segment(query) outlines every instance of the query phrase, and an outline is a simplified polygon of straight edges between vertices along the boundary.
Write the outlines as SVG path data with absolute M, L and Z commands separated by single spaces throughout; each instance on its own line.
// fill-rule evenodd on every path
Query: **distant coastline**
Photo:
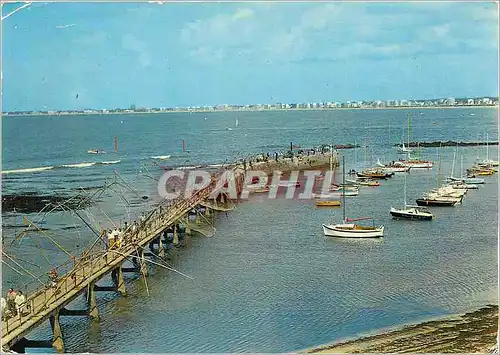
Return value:
M 143 114 L 183 113 L 208 113 L 233 112 L 273 112 L 284 111 L 288 112 L 297 111 L 334 111 L 357 110 L 415 110 L 420 109 L 424 110 L 433 109 L 460 109 L 465 108 L 470 109 L 499 108 L 499 105 L 460 105 L 458 106 L 409 106 L 387 107 L 346 107 L 324 108 L 286 108 L 282 109 L 272 108 L 253 108 L 215 109 L 211 110 L 197 109 L 173 109 L 157 111 L 131 111 L 109 112 L 96 111 L 92 112 L 83 112 L 43 113 L 38 112 L 30 113 L 2 113 L 2 117 L 40 116 L 74 116 L 97 115 L 120 115 Z

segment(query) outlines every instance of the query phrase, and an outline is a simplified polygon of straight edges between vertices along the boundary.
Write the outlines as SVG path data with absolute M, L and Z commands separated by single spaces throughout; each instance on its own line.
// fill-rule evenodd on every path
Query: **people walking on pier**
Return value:
M 5 320 L 7 317 L 7 303 L 5 298 L 3 296 L 1 299 L 1 306 L 2 316 L 2 320 Z
M 10 288 L 7 294 L 7 308 L 10 314 L 15 316 L 17 314 L 16 307 L 15 303 L 16 293 L 13 289 L 14 288 Z
M 118 247 L 119 249 L 122 244 L 123 240 L 123 232 L 120 227 L 117 232 L 115 240 L 116 245 L 117 249 Z
M 110 228 L 107 234 L 107 245 L 108 249 L 112 247 L 114 243 L 114 239 L 113 232 Z
M 58 281 L 58 277 L 57 273 L 55 269 L 51 269 L 50 274 L 51 283 L 52 287 L 56 287 Z
M 15 298 L 15 303 L 18 314 L 22 315 L 26 313 L 26 299 L 22 291 L 18 291 L 18 292 Z

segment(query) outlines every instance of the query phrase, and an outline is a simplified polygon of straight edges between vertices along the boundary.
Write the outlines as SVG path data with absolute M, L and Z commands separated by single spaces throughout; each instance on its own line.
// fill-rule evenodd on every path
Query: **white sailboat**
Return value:
M 334 207 L 340 206 L 341 204 L 338 194 L 332 194 L 328 193 L 330 194 L 323 194 L 315 195 L 316 200 L 315 202 L 316 206 L 321 207 L 323 206 Z M 329 164 L 330 174 L 334 173 L 333 172 L 333 144 L 330 149 Z
M 456 156 L 456 152 L 458 148 L 458 146 L 457 146 L 454 152 L 452 165 L 450 177 L 449 175 L 446 179 L 448 181 L 457 181 L 462 179 L 455 178 L 453 175 L 454 175 L 454 171 Z
M 464 188 L 468 189 L 469 188 L 474 188 L 473 186 L 469 186 L 471 185 L 484 184 L 485 180 L 481 178 L 471 177 L 464 177 L 463 174 L 463 156 L 462 154 L 461 161 L 461 176 L 462 177 L 458 178 L 453 177 L 453 168 L 452 171 L 452 175 L 447 179 L 448 181 L 459 182 L 465 184 Z
M 407 127 L 408 131 L 408 147 L 405 147 L 404 140 L 404 129 L 403 127 L 402 142 L 402 147 L 398 147 L 398 153 L 401 154 L 407 154 L 412 152 L 412 149 L 410 149 L 410 133 L 409 135 L 410 129 L 410 116 L 408 115 Z
M 406 175 L 405 173 L 404 186 L 404 208 L 398 209 L 391 207 L 390 214 L 395 218 L 411 219 L 422 220 L 430 220 L 435 216 L 427 208 L 418 206 L 407 205 L 407 190 Z
M 348 222 L 353 222 L 363 220 L 374 220 L 371 217 L 357 218 L 352 219 L 346 218 L 345 207 L 345 195 L 343 195 L 342 207 L 343 213 L 343 221 L 342 223 L 326 225 L 322 223 L 323 230 L 325 236 L 333 237 L 352 238 L 374 238 L 383 237 L 384 230 L 384 226 L 382 225 L 378 227 L 372 226 L 364 226 Z M 343 185 L 345 185 L 345 157 L 343 157 Z
M 499 162 L 494 160 L 489 159 L 489 140 L 488 133 L 486 133 L 486 159 L 478 162 L 478 165 L 495 166 L 499 166 Z

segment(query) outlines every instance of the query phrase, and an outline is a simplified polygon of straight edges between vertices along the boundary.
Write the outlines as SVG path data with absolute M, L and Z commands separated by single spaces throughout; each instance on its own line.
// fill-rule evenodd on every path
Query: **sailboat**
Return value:
M 327 195 L 319 195 L 314 204 L 318 207 L 337 207 L 341 205 L 340 199 L 337 196 L 329 194 L 325 194 Z M 333 151 L 332 149 L 330 155 L 329 160 L 330 168 L 330 172 L 333 172 Z
M 408 153 L 407 158 L 407 160 L 400 160 L 393 163 L 394 166 L 399 166 L 410 167 L 413 169 L 419 168 L 432 169 L 434 164 L 433 161 L 420 159 L 419 152 L 417 149 L 417 154 L 419 154 L 415 157 L 412 157 L 410 153 Z M 417 148 L 419 147 L 417 144 Z
M 237 128 L 239 124 L 239 122 L 237 118 L 235 121 L 235 128 Z M 230 127 L 227 127 L 226 130 L 230 131 L 234 130 Z
M 456 181 L 464 183 L 466 188 L 471 188 L 471 185 L 484 184 L 485 180 L 481 178 L 471 177 L 463 177 L 463 156 L 462 154 L 461 161 L 461 168 L 462 174 L 460 178 L 455 178 L 451 176 L 450 176 L 449 180 Z
M 346 218 L 345 205 L 345 196 L 344 194 L 342 203 L 343 217 L 343 222 L 341 223 L 328 225 L 322 224 L 323 230 L 325 236 L 335 237 L 352 238 L 374 238 L 383 237 L 384 230 L 384 226 L 382 225 L 378 227 L 372 226 L 364 226 L 348 222 L 353 222 L 363 220 L 374 220 L 371 217 L 355 218 L 354 219 Z M 343 185 L 345 185 L 345 157 L 343 157 Z
M 437 186 L 436 190 L 430 192 L 424 195 L 422 198 L 416 199 L 417 206 L 454 206 L 456 203 L 461 202 L 462 198 L 460 197 L 456 197 L 450 196 L 449 191 L 444 192 L 440 189 L 439 184 L 441 165 L 440 150 L 439 153 L 438 167 L 437 182 Z
M 456 178 L 452 175 L 454 175 L 454 171 L 456 156 L 456 152 L 458 148 L 458 144 L 454 152 L 452 165 L 451 172 L 450 176 L 445 179 L 448 181 L 460 181 L 461 179 Z
M 410 115 L 408 115 L 407 127 L 408 131 L 408 147 L 405 147 L 404 140 L 404 130 L 403 128 L 402 143 L 402 147 L 398 147 L 398 153 L 401 154 L 407 154 L 412 152 L 412 149 L 410 149 Z
M 486 133 L 486 159 L 478 162 L 478 165 L 489 166 L 499 166 L 499 163 L 500 162 L 489 159 L 489 142 L 488 133 Z
M 398 209 L 391 207 L 390 214 L 395 218 L 411 219 L 422 220 L 431 220 L 434 216 L 427 208 L 418 206 L 407 205 L 407 192 L 406 175 L 405 173 L 404 186 L 404 208 Z

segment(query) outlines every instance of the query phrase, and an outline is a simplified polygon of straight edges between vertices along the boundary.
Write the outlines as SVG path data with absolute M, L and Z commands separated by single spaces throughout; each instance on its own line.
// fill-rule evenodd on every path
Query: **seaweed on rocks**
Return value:
M 2 196 L 2 211 L 5 212 L 34 213 L 38 213 L 48 205 L 52 205 L 56 211 L 61 211 L 69 209 L 83 209 L 91 205 L 90 201 L 86 200 L 84 196 L 37 195 L 30 193 L 24 193 L 22 194 L 10 194 Z

